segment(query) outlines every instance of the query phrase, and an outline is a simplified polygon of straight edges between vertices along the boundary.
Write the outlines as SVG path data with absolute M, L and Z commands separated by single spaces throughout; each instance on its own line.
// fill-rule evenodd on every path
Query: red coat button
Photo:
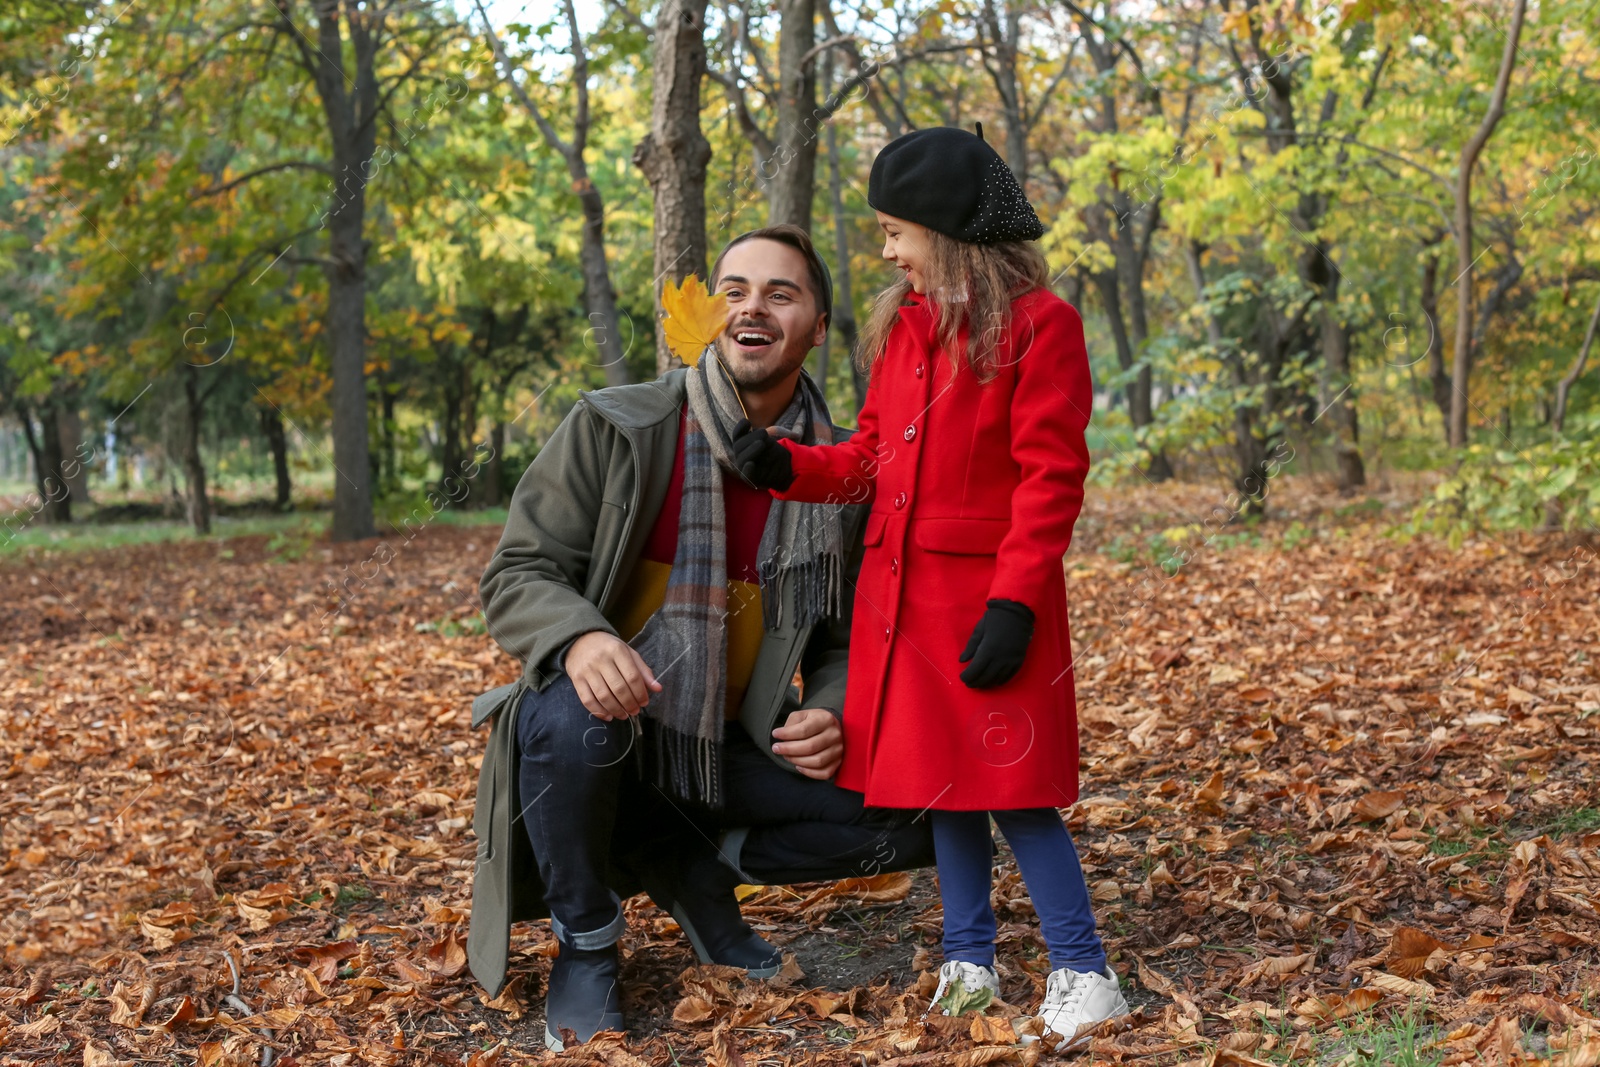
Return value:
M 892 557 L 890 567 L 891 575 L 898 575 L 898 559 Z
M 902 509 L 905 505 L 907 501 L 907 495 L 903 492 L 901 492 L 896 495 L 893 502 L 896 509 Z
M 919 362 L 914 369 L 914 376 L 921 379 L 924 375 L 924 368 L 923 364 Z
M 888 642 L 891 638 L 892 629 L 886 626 L 884 634 L 885 641 Z
M 904 431 L 904 439 L 908 442 L 912 441 L 916 435 L 916 427 L 913 425 L 908 425 Z

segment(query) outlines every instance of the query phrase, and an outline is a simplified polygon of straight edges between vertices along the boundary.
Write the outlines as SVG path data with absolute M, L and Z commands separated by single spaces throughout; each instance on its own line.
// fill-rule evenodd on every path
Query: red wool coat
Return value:
M 919 296 L 903 309 L 870 382 L 857 433 L 843 445 L 805 447 L 786 441 L 797 477 L 783 498 L 815 502 L 873 500 L 865 531 L 866 554 L 855 593 L 839 786 L 863 792 L 868 806 L 949 810 L 994 810 L 1071 805 L 1077 799 L 1078 745 L 1063 557 L 1081 506 L 1089 458 L 1085 436 L 1093 398 L 1080 316 L 1073 307 L 1043 288 L 1017 298 L 997 377 L 982 384 L 964 362 L 958 372 L 935 346 L 933 315 Z M 960 655 L 990 598 L 1020 601 L 1036 614 L 1034 635 L 1021 671 L 1001 687 L 975 691 L 960 681 Z

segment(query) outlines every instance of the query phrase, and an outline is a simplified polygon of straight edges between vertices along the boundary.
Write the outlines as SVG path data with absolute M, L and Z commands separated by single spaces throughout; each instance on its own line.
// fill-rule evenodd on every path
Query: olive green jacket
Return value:
M 521 820 L 514 713 L 526 690 L 542 691 L 560 673 L 555 660 L 572 640 L 590 631 L 617 632 L 611 620 L 620 613 L 619 600 L 664 502 L 680 440 L 680 412 L 686 397 L 685 370 L 676 370 L 655 381 L 585 393 L 529 466 L 513 496 L 502 538 L 479 586 L 489 635 L 525 665 L 520 679 L 477 697 L 473 704 L 472 725 L 492 724 L 480 772 L 474 821 L 478 842 L 468 954 L 473 975 L 491 995 L 498 995 L 506 979 L 511 923 L 547 916 L 535 858 Z M 738 717 L 748 733 L 779 764 L 789 764 L 771 752 L 771 731 L 802 704 L 791 682 L 798 669 L 804 682 L 805 706 L 842 711 L 846 685 L 850 597 L 861 562 L 863 505 L 844 507 L 846 562 L 843 616 L 818 627 L 796 628 L 792 611 L 784 613 L 785 624 L 764 636 Z M 835 427 L 836 441 L 848 438 L 850 431 Z M 789 601 L 793 594 L 786 584 L 778 593 Z

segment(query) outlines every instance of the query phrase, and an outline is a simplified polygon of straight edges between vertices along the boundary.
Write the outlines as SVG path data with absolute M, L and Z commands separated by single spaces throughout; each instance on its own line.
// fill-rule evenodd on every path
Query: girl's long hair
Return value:
M 1027 292 L 1047 284 L 1048 272 L 1044 257 L 1034 242 L 969 243 L 926 229 L 928 253 L 924 273 L 928 286 L 927 300 L 936 318 L 935 339 L 938 348 L 950 357 L 953 371 L 964 361 L 982 381 L 990 380 L 995 372 L 997 345 L 1010 331 L 1012 302 Z M 884 355 L 889 334 L 898 320 L 898 311 L 913 290 L 908 277 L 903 276 L 874 300 L 858 347 L 858 363 L 866 375 Z M 963 326 L 969 327 L 965 353 L 958 350 L 958 335 Z

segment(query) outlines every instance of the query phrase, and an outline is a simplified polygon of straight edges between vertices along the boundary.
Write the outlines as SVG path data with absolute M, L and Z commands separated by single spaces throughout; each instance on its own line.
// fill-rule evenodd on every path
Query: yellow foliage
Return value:
M 666 340 L 672 352 L 690 366 L 696 366 L 702 352 L 725 328 L 729 319 L 726 298 L 723 294 L 711 294 L 697 275 L 689 275 L 679 286 L 668 280 L 663 286 L 661 302 L 667 317 L 663 325 Z

